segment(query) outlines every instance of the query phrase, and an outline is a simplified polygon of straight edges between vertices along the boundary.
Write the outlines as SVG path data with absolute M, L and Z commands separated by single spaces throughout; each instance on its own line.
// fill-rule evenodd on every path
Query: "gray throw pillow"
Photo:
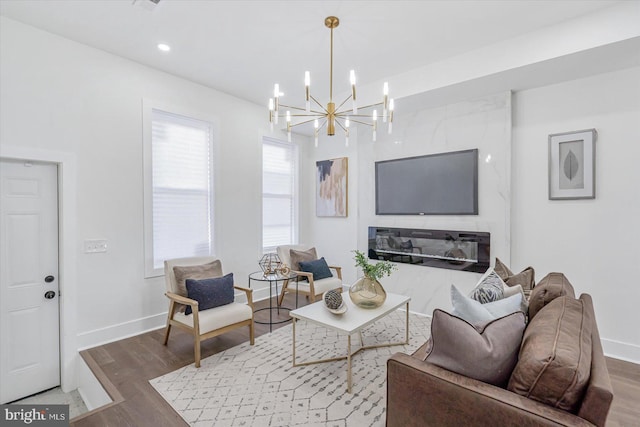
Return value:
M 291 249 L 290 250 L 291 265 L 290 268 L 295 271 L 301 271 L 299 263 L 302 261 L 307 261 L 305 262 L 316 260 L 318 259 L 317 253 L 315 247 L 305 251 L 302 251 Z
M 206 264 L 190 266 L 174 266 L 173 269 L 176 280 L 177 288 L 177 294 L 182 296 L 187 297 L 187 290 L 185 282 L 187 278 L 194 279 L 202 279 L 220 277 L 223 275 L 222 268 L 220 260 L 216 260 Z
M 431 327 L 431 345 L 425 360 L 430 363 L 471 378 L 501 387 L 505 387 L 518 360 L 518 354 L 525 327 L 525 318 L 524 313 L 518 312 L 493 320 L 476 328 L 465 320 L 441 310 L 437 309 L 433 312 Z
M 453 308 L 452 314 L 461 318 L 473 324 L 477 324 L 489 321 L 521 310 L 522 304 L 522 297 L 520 293 L 494 302 L 483 304 L 464 295 L 453 285 L 451 287 L 451 296 Z

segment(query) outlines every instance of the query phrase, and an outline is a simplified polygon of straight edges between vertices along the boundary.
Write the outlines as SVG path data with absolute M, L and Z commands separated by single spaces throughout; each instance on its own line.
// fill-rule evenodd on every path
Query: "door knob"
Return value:
M 44 280 L 46 283 L 50 283 L 54 281 L 55 280 L 54 276 L 50 275 L 49 275 L 47 276 L 46 276 Z
M 55 292 L 50 290 L 45 293 L 44 296 L 47 299 L 53 299 L 55 296 Z

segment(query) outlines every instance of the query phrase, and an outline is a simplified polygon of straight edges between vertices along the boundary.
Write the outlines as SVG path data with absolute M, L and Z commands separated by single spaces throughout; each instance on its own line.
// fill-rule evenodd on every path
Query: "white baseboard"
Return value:
M 640 346 L 608 339 L 601 339 L 604 352 L 606 356 L 638 364 L 640 364 Z
M 81 333 L 77 335 L 78 351 L 98 346 L 126 338 L 164 327 L 166 324 L 167 312 L 162 313 L 110 326 Z

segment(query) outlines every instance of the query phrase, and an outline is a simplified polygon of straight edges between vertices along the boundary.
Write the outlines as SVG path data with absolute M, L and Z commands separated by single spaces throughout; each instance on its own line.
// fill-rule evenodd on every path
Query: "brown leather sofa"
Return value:
M 584 313 L 582 320 L 571 318 L 567 322 L 578 323 L 588 323 L 591 363 L 586 368 L 586 385 L 572 411 L 559 409 L 562 405 L 551 405 L 531 397 L 473 379 L 442 368 L 426 361 L 427 343 L 411 355 L 396 353 L 387 362 L 387 400 L 386 423 L 387 427 L 437 426 L 604 426 L 613 396 L 612 388 L 595 319 L 591 296 L 583 294 L 576 300 L 571 286 L 561 273 L 551 273 L 540 282 L 544 285 L 535 287 L 530 298 L 529 317 L 540 316 L 536 321 L 537 329 L 548 328 L 549 322 L 554 323 L 553 317 L 563 316 L 563 308 L 544 307 L 555 299 L 564 296 L 580 304 Z M 556 338 L 550 338 L 545 346 L 553 346 L 553 351 L 580 352 L 575 348 L 561 348 Z M 523 344 L 521 348 L 518 363 L 526 363 L 527 354 L 531 349 Z M 546 378 L 547 383 L 542 385 L 543 393 L 556 385 L 553 378 Z M 538 331 L 530 330 L 531 320 L 523 337 L 523 343 Z M 519 368 L 517 364 L 510 379 L 509 390 Z M 530 374 L 529 366 L 522 366 L 519 373 Z M 543 366 L 554 362 L 542 360 Z M 558 300 L 556 306 L 561 306 Z M 575 355 L 577 360 L 582 358 Z

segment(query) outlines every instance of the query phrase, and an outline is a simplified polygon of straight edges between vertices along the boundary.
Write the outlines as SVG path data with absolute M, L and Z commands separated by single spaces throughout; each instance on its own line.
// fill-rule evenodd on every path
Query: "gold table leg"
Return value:
M 292 316 L 293 332 L 292 367 L 296 367 L 342 360 L 347 360 L 347 392 L 352 393 L 352 357 L 363 350 L 374 348 L 378 348 L 409 344 L 409 304 L 407 301 L 406 308 L 406 321 L 405 342 L 396 342 L 365 346 L 364 345 L 361 331 L 359 331 L 361 346 L 353 352 L 351 350 L 351 335 L 347 334 L 347 355 L 330 358 L 297 363 L 296 358 L 295 346 L 296 344 L 296 318 Z

